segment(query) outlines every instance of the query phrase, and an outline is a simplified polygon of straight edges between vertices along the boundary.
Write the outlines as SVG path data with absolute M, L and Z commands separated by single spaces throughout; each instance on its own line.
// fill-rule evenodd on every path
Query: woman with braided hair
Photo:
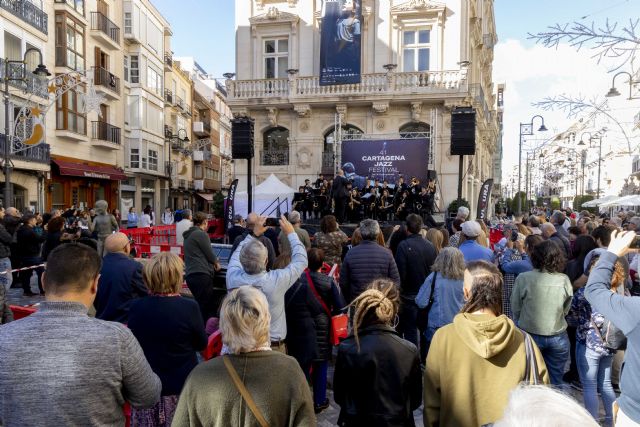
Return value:
M 475 427 L 491 423 L 501 418 L 508 401 L 510 392 L 526 378 L 527 354 L 524 332 L 518 329 L 512 320 L 502 314 L 502 276 L 496 266 L 484 261 L 475 261 L 467 264 L 464 274 L 463 288 L 465 303 L 460 313 L 454 317 L 453 322 L 437 330 L 433 337 L 427 358 L 424 376 L 424 426 Z M 544 359 L 532 339 L 532 356 L 535 360 L 539 371 L 538 379 L 540 383 L 550 383 Z
M 370 426 L 374 427 L 391 426 L 415 426 L 412 412 L 421 405 L 422 384 L 418 349 L 411 343 L 401 338 L 394 329 L 396 323 L 399 304 L 399 291 L 394 282 L 388 279 L 376 279 L 350 304 L 354 307 L 353 320 L 353 334 L 340 344 L 336 361 L 334 380 L 334 398 L 341 408 L 338 425 L 343 426 Z

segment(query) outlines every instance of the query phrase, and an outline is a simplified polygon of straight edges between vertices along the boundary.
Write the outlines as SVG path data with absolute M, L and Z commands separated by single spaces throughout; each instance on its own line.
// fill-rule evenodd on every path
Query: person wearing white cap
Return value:
M 471 220 L 461 224 L 461 242 L 459 246 L 460 251 L 462 252 L 466 263 L 478 260 L 483 260 L 489 262 L 493 262 L 493 251 L 478 244 L 476 240 L 482 229 L 480 225 L 477 221 Z

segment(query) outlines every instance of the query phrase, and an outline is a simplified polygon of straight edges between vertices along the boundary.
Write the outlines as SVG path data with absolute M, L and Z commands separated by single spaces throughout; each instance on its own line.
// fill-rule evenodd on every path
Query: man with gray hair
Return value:
M 560 249 L 564 252 L 567 261 L 569 260 L 571 255 L 571 249 L 570 245 L 569 240 L 562 235 L 558 230 L 558 228 L 552 224 L 548 223 L 545 223 L 540 226 L 542 233 L 543 239 L 550 240 L 556 243 Z
M 264 224 L 264 219 L 254 212 L 252 212 L 247 216 L 245 229 L 242 234 L 236 237 L 232 244 L 231 254 L 233 254 L 236 250 L 241 242 L 245 240 L 248 235 L 252 234 L 255 227 L 261 220 Z M 276 254 L 274 245 L 269 237 L 265 236 L 264 232 L 258 236 L 253 235 L 266 247 L 268 256 L 267 259 L 267 271 L 271 270 L 276 257 Z
M 567 239 L 569 238 L 569 233 L 564 227 L 564 225 L 566 218 L 563 212 L 556 209 L 552 214 L 550 218 L 550 223 L 553 224 L 558 234 Z
M 286 291 L 299 279 L 307 265 L 307 254 L 304 246 L 295 231 L 293 226 L 283 215 L 280 220 L 280 228 L 287 237 L 291 248 L 291 261 L 288 266 L 284 268 L 267 271 L 268 250 L 259 239 L 266 229 L 265 222 L 266 218 L 258 216 L 253 223 L 252 234 L 247 235 L 240 243 L 232 255 L 227 268 L 226 279 L 227 289 L 231 290 L 243 286 L 252 286 L 261 290 L 268 300 L 271 317 L 270 329 L 271 349 L 287 353 L 284 342 L 287 332 L 284 298 Z
M 311 243 L 309 235 L 307 231 L 301 228 L 301 216 L 299 212 L 295 210 L 289 213 L 288 218 L 289 222 L 294 226 L 294 231 L 298 236 L 300 240 L 304 245 L 306 250 L 311 249 Z M 282 253 L 291 253 L 291 248 L 287 237 L 282 230 L 278 237 L 279 251 L 282 255 Z
M 184 235 L 183 237 L 184 232 L 188 230 L 193 226 L 192 217 L 192 211 L 189 209 L 183 209 L 182 212 L 182 220 L 176 224 L 176 244 L 182 246 L 184 245 Z
M 348 304 L 361 294 L 374 279 L 381 278 L 389 278 L 399 286 L 400 282 L 399 272 L 391 251 L 377 243 L 377 238 L 381 231 L 378 222 L 371 219 L 365 219 L 360 224 L 360 232 L 363 242 L 349 250 L 342 264 L 340 274 L 340 286 Z
M 462 220 L 466 221 L 470 214 L 470 211 L 468 207 L 464 206 L 460 206 L 458 209 L 456 218 L 462 219 Z

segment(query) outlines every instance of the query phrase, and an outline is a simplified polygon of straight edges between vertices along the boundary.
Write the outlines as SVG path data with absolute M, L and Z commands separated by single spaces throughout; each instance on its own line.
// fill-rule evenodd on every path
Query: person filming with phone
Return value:
M 288 239 L 291 247 L 291 262 L 284 268 L 267 271 L 268 254 L 267 249 L 259 238 L 263 235 L 267 228 L 266 218 L 258 215 L 253 225 L 252 233 L 243 238 L 232 255 L 228 265 L 226 277 L 227 289 L 231 291 L 242 286 L 252 286 L 260 290 L 267 298 L 271 317 L 270 326 L 270 345 L 273 350 L 286 353 L 286 347 L 284 342 L 287 332 L 287 327 L 285 313 L 284 296 L 286 292 L 300 277 L 308 264 L 307 253 L 304 245 L 300 240 L 292 224 L 282 215 L 279 222 L 280 228 Z
M 627 346 L 620 384 L 621 393 L 613 408 L 613 420 L 615 426 L 632 426 L 640 424 L 640 297 L 626 296 L 618 294 L 611 290 L 612 277 L 614 272 L 614 267 L 619 258 L 633 251 L 637 252 L 639 240 L 635 232 L 622 232 L 614 231 L 611 235 L 611 240 L 606 250 L 602 254 L 589 275 L 585 290 L 585 296 L 592 308 L 603 315 L 605 319 L 620 329 L 627 339 Z

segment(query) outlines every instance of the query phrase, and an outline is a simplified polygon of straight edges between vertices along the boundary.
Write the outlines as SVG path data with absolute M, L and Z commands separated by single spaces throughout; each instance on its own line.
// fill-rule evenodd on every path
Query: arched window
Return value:
M 426 123 L 420 122 L 410 122 L 400 127 L 399 131 L 400 137 L 404 139 L 415 138 L 426 138 L 430 139 L 431 135 L 431 126 Z
M 333 144 L 335 141 L 335 131 L 332 127 L 324 136 L 323 168 L 322 166 L 323 173 L 333 174 L 334 158 L 334 149 Z M 346 124 L 342 126 L 342 139 L 356 139 L 365 133 L 359 128 L 350 124 Z M 339 152 L 335 154 L 339 156 Z
M 274 127 L 276 128 L 271 128 L 264 132 L 263 137 L 263 150 L 261 153 L 261 164 L 266 166 L 287 165 L 289 164 L 289 130 L 283 127 Z
M 365 133 L 359 128 L 351 124 L 347 124 L 342 126 L 342 139 L 356 139 Z M 334 129 L 331 129 L 324 135 L 325 151 L 333 151 L 332 144 L 335 139 L 335 133 Z

